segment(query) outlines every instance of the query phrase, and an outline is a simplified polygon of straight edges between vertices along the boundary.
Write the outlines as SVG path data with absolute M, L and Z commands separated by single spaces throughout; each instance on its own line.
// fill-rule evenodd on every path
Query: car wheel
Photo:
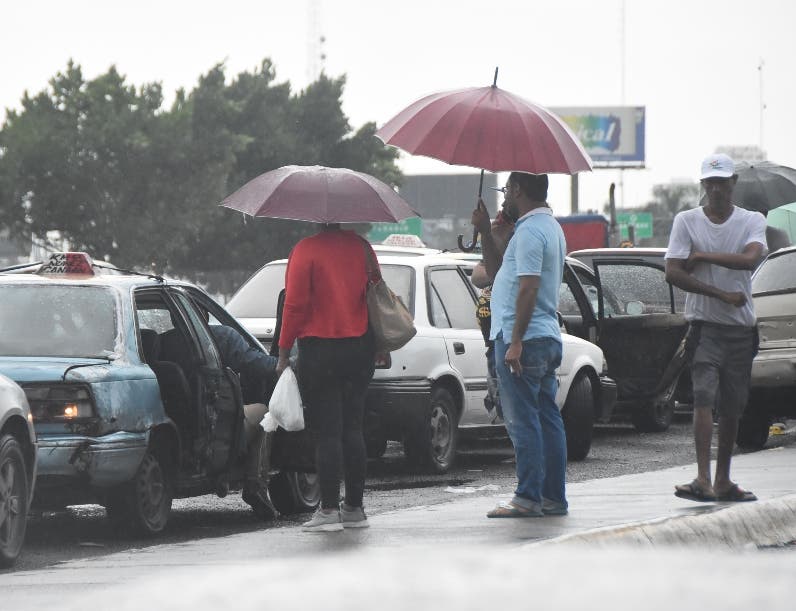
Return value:
M 632 415 L 632 421 L 637 431 L 642 432 L 664 432 L 668 430 L 673 419 L 675 404 L 674 398 L 670 396 L 669 400 L 654 401 L 646 403 L 639 407 Z
M 271 477 L 268 487 L 269 495 L 271 501 L 279 513 L 288 515 L 298 513 L 305 513 L 313 510 L 320 504 L 320 482 L 317 474 L 292 471 L 281 471 Z
M 768 439 L 771 422 L 771 417 L 763 410 L 755 407 L 750 403 L 745 410 L 743 415 L 740 420 L 736 440 L 737 445 L 741 448 L 749 450 L 759 450 L 763 448 Z
M 594 399 L 592 391 L 591 378 L 585 373 L 579 373 L 573 382 L 566 399 L 562 414 L 566 434 L 567 450 L 567 459 L 574 461 L 584 460 L 589 453 L 592 442 L 594 418 Z
M 25 535 L 29 495 L 27 474 L 23 451 L 18 441 L 12 435 L 3 435 L 0 439 L 0 567 L 9 567 L 15 562 L 21 550 Z
M 439 387 L 432 390 L 430 405 L 423 422 L 407 433 L 404 440 L 404 451 L 407 459 L 413 469 L 441 473 L 447 472 L 453 464 L 455 459 L 458 434 L 458 420 L 455 401 L 448 390 Z
M 156 535 L 165 529 L 170 513 L 172 502 L 172 493 L 169 472 L 164 463 L 155 452 L 148 450 L 129 489 L 129 515 L 133 529 L 138 533 L 144 535 Z

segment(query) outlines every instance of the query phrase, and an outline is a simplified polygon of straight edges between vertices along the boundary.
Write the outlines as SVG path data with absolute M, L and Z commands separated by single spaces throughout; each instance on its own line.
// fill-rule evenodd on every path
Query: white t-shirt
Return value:
M 761 213 L 734 206 L 732 214 L 724 223 L 718 224 L 712 222 L 701 207 L 680 212 L 675 217 L 665 258 L 670 259 L 687 259 L 692 251 L 722 253 L 741 253 L 749 243 L 761 243 L 766 253 L 766 219 Z M 747 298 L 746 304 L 739 308 L 712 297 L 693 293 L 686 293 L 685 317 L 689 320 L 698 320 L 729 325 L 753 326 L 756 322 L 751 293 L 751 270 L 732 270 L 715 264 L 698 263 L 692 272 L 694 277 L 704 283 L 728 292 L 744 292 Z

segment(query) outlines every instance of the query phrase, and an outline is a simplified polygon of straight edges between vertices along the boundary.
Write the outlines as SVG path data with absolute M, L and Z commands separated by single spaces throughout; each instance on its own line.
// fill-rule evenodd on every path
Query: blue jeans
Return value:
M 566 461 L 566 439 L 562 418 L 555 401 L 558 384 L 555 372 L 562 360 L 562 343 L 554 338 L 536 338 L 524 341 L 521 358 L 522 375 L 513 375 L 504 361 L 508 345 L 499 336 L 495 341 L 495 357 L 505 424 L 515 450 L 518 483 L 515 493 L 515 501 L 529 508 L 541 508 L 542 498 L 567 506 L 565 491 Z

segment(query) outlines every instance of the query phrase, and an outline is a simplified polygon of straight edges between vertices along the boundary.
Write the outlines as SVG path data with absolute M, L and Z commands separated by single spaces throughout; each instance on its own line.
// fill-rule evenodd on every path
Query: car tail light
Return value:
M 392 367 L 391 361 L 391 357 L 389 352 L 378 352 L 375 356 L 375 368 L 380 369 L 388 369 Z
M 78 422 L 93 418 L 95 414 L 92 398 L 87 387 L 76 385 L 36 385 L 24 387 L 34 422 Z

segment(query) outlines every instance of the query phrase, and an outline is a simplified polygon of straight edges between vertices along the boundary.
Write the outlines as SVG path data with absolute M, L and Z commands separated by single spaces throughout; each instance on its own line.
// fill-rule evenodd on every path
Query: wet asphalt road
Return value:
M 29 522 L 25 548 L 14 570 L 35 570 L 63 561 L 158 545 L 294 525 L 307 517 L 282 518 L 275 523 L 259 522 L 236 492 L 223 499 L 213 496 L 176 500 L 166 534 L 156 539 L 136 539 L 114 531 L 105 517 L 104 508 L 93 505 L 70 507 L 67 512 L 33 517 Z M 399 509 L 445 502 L 457 494 L 490 495 L 512 492 L 515 480 L 512 448 L 506 438 L 500 439 L 469 439 L 461 443 L 456 467 L 444 475 L 414 475 L 409 473 L 402 456 L 400 444 L 391 442 L 383 459 L 370 461 L 365 501 L 367 511 L 372 514 Z M 679 416 L 667 433 L 639 434 L 629 425 L 598 426 L 590 455 L 586 460 L 568 464 L 568 480 L 574 482 L 661 469 L 694 462 L 690 420 L 688 416 Z M 786 434 L 770 438 L 766 447 L 796 443 L 796 428 L 791 420 Z

